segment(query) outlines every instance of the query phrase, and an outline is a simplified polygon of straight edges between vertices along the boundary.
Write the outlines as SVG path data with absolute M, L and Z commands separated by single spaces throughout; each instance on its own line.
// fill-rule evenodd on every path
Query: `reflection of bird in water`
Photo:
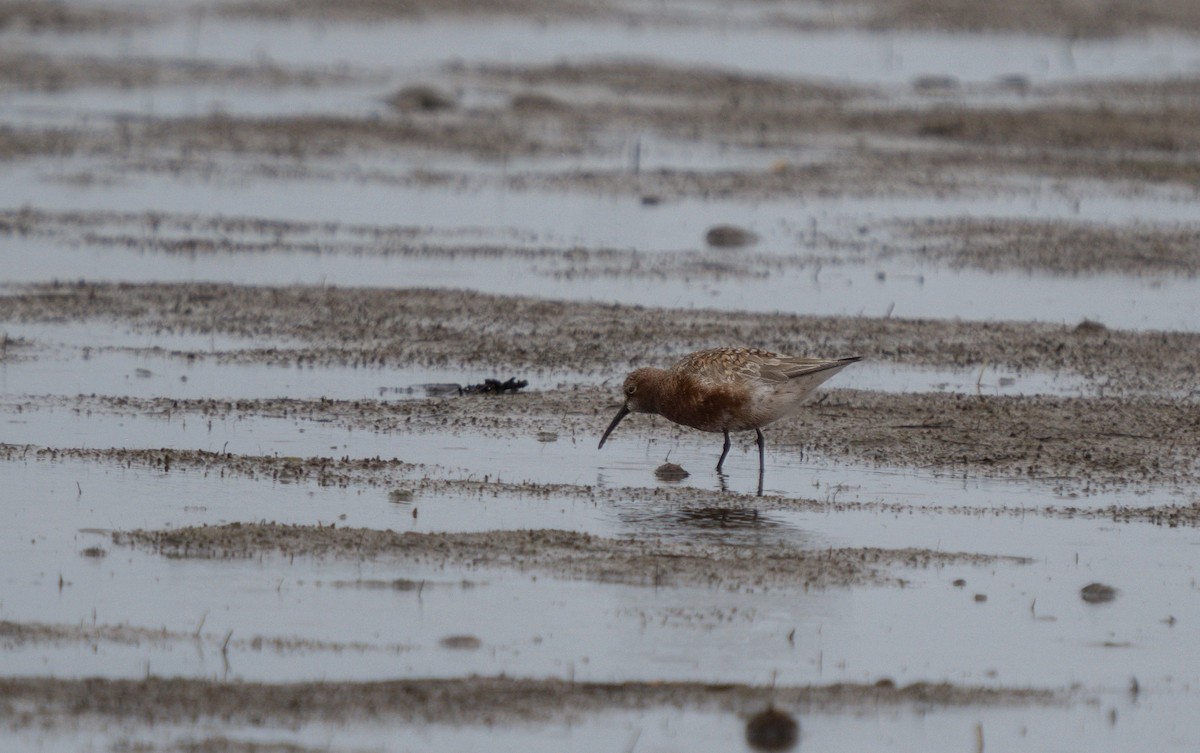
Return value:
M 615 510 L 621 523 L 642 533 L 652 532 L 656 537 L 677 537 L 690 542 L 703 541 L 729 546 L 812 548 L 812 533 L 769 511 L 762 511 L 749 506 L 724 507 L 712 506 L 680 505 L 677 500 L 618 503 Z
M 762 491 L 765 440 L 760 428 L 799 411 L 803 399 L 824 381 L 861 357 L 826 359 L 788 356 L 757 349 L 739 348 L 720 348 L 696 352 L 684 358 L 668 369 L 641 368 L 629 373 L 623 384 L 624 403 L 600 439 L 601 448 L 622 419 L 630 413 L 658 414 L 676 423 L 703 431 L 724 433 L 724 446 L 716 467 L 719 474 L 730 447 L 729 431 L 755 431 L 759 455 L 759 495 Z
M 678 514 L 678 519 L 682 522 L 702 528 L 715 528 L 719 529 L 740 528 L 773 528 L 781 526 L 778 522 L 765 516 L 760 518 L 758 509 L 710 507 L 682 508 Z

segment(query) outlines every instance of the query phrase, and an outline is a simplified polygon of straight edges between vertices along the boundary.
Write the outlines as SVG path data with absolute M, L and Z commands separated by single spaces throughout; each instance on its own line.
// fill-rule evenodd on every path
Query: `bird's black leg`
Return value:
M 764 436 L 760 429 L 756 429 L 756 440 L 758 448 L 760 464 L 757 495 L 762 497 L 763 493 L 763 485 L 765 465 L 765 441 Z
M 723 462 L 731 446 L 730 438 L 728 430 L 724 430 L 724 442 L 723 449 L 716 467 L 717 472 L 720 473 L 722 469 Z

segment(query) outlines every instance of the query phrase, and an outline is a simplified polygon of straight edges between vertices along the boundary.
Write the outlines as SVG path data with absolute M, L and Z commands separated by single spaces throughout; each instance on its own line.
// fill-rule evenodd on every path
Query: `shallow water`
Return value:
M 386 458 L 445 468 L 460 477 L 516 483 L 593 485 L 612 488 L 680 485 L 752 495 L 757 488 L 757 455 L 752 435 L 735 435 L 723 478 L 712 468 L 720 451 L 720 436 L 671 427 L 662 419 L 653 418 L 660 430 L 649 440 L 614 434 L 602 451 L 596 448 L 602 422 L 591 435 L 575 435 L 550 422 L 538 430 L 559 433 L 556 441 L 543 441 L 533 434 L 500 439 L 459 430 L 410 434 L 347 429 L 305 418 L 250 416 L 219 418 L 168 412 L 156 415 L 108 414 L 94 410 L 0 402 L 0 423 L 10 444 L 95 449 L 189 449 L 256 456 Z M 848 503 L 900 502 L 911 505 L 1016 509 L 1063 505 L 1098 508 L 1126 502 L 1133 496 L 1140 505 L 1187 502 L 1190 490 L 1160 490 L 1152 492 L 1095 491 L 1084 496 L 1064 496 L 1055 483 L 1016 479 L 965 477 L 957 473 L 836 462 L 810 454 L 798 459 L 799 448 L 776 448 L 768 432 L 764 492 L 770 494 Z M 680 482 L 659 482 L 653 470 L 667 460 L 680 464 L 693 475 Z
M 63 448 L 173 448 L 272 456 L 399 457 L 435 478 L 604 486 L 608 497 L 444 491 L 396 505 L 385 486 L 326 487 L 94 461 L 23 458 L 0 462 L 0 620 L 80 629 L 77 638 L 0 644 L 0 673 L 7 677 L 168 676 L 275 681 L 482 675 L 797 685 L 880 680 L 1074 690 L 1064 707 L 863 708 L 803 715 L 802 749 L 949 751 L 992 749 L 1181 750 L 1198 746 L 1195 570 L 1196 530 L 1027 513 L 1022 509 L 1194 503 L 1195 489 L 1119 489 L 1067 499 L 1050 483 L 837 462 L 767 442 L 766 493 L 828 501 L 828 512 L 744 506 L 720 513 L 676 500 L 633 502 L 635 488 L 675 488 L 652 474 L 667 457 L 693 473 L 678 486 L 751 495 L 757 482 L 754 444 L 739 436 L 721 479 L 713 469 L 719 438 L 657 424 L 653 440 L 619 431 L 601 452 L 597 434 L 493 437 L 472 432 L 376 433 L 290 417 L 208 418 L 184 415 L 121 415 L 74 405 L 74 396 L 389 399 L 422 398 L 421 384 L 508 376 L 454 369 L 283 368 L 169 356 L 168 350 L 230 351 L 284 344 L 207 335 L 148 336 L 108 322 L 2 323 L 0 333 L 31 342 L 18 359 L 0 359 L 0 442 Z M 1182 277 L 1060 276 L 951 270 L 901 255 L 883 259 L 838 248 L 888 235 L 892 221 L 970 217 L 1192 227 L 1200 211 L 1190 190 L 997 177 L 974 195 L 680 200 L 643 207 L 639 196 L 507 187 L 506 178 L 580 169 L 629 170 L 632 144 L 614 143 L 587 155 L 490 161 L 432 153 L 305 161 L 340 178 L 264 179 L 239 157 L 213 158 L 217 173 L 148 174 L 87 156 L 17 161 L 0 173 L 3 209 L 149 211 L 414 227 L 433 250 L 416 257 L 341 252 L 178 255 L 37 237 L 0 236 L 0 284 L 82 279 L 136 282 L 201 280 L 250 285 L 428 286 L 674 307 L 848 315 L 1078 322 L 1086 317 L 1116 328 L 1197 330 L 1200 281 Z M 0 36 L 6 51 L 275 64 L 363 74 L 363 84 L 263 91 L 207 86 L 12 94 L 0 107 L 0 120 L 21 126 L 78 124 L 145 115 L 377 113 L 397 86 L 435 80 L 448 61 L 517 65 L 633 57 L 879 88 L 899 102 L 914 101 L 913 79 L 944 74 L 970 86 L 1017 74 L 1036 84 L 1191 76 L 1200 64 L 1200 40 L 1170 33 L 1071 41 L 1034 36 L 764 29 L 763 9 L 694 4 L 676 8 L 689 22 L 636 24 L 457 19 L 371 24 L 235 22 L 186 11 L 164 24 L 115 33 Z M 741 546 L 922 548 L 1027 557 L 1033 561 L 890 570 L 900 584 L 822 590 L 648 586 L 570 580 L 540 572 L 338 559 L 175 560 L 111 544 L 110 531 L 265 520 L 437 533 L 557 528 L 608 537 L 720 542 Z M 78 720 L 60 726 L 6 729 L 12 750 L 106 750 L 142 742 L 163 748 L 208 736 L 343 749 L 724 751 L 744 748 L 744 714 L 654 709 L 600 712 L 568 720 L 482 726 L 307 723 L 292 729 Z M 758 246 L 725 259 L 744 274 L 648 277 L 575 268 L 554 254 L 459 258 L 438 252 L 468 242 L 516 249 L 605 249 L 671 264 L 725 253 L 703 249 L 706 228 L 739 223 L 762 237 Z M 838 379 L 843 388 L 1018 395 L 1091 395 L 1098 387 L 1069 376 L 996 370 L 951 371 L 864 365 Z M 793 150 L 751 150 L 649 137 L 639 140 L 643 169 L 768 169 L 778 160 L 805 165 L 832 158 L 819 143 Z M 402 183 L 418 169 L 463 176 L 465 190 Z M 533 390 L 587 381 L 567 368 L 531 377 Z M 1119 589 L 1111 604 L 1085 604 L 1079 589 L 1098 581 Z M 468 634 L 481 640 L 477 650 L 445 649 L 443 637 Z M 124 640 L 96 636 L 104 628 L 123 627 Z M 1011 93 L 969 95 L 1014 104 Z M 418 588 L 379 588 L 402 578 Z
M 1115 328 L 1195 330 L 1200 319 L 1200 279 L 1159 276 L 1082 275 L 1074 276 L 950 269 L 901 256 L 892 259 L 827 263 L 819 257 L 840 253 L 808 241 L 812 227 L 848 239 L 861 235 L 851 223 L 874 220 L 885 210 L 899 218 L 975 215 L 1001 217 L 1035 207 L 1039 216 L 1064 218 L 1077 212 L 1063 197 L 1006 201 L 891 201 L 789 202 L 683 201 L 648 209 L 630 199 L 486 190 L 466 192 L 341 184 L 332 203 L 326 182 L 291 182 L 266 194 L 258 183 L 213 186 L 209 183 L 150 178 L 102 188 L 69 188 L 34 178 L 17 189 L 15 176 L 11 195 L 41 209 L 117 210 L 139 207 L 146 210 L 244 216 L 250 204 L 272 218 L 432 228 L 436 239 L 430 250 L 414 256 L 362 255 L 355 253 L 218 253 L 190 255 L 67 245 L 47 239 L 0 238 L 0 257 L 11 283 L 85 278 L 100 281 L 215 281 L 239 284 L 440 287 L 657 306 L 711 308 L 817 314 L 1045 321 L 1072 325 L 1088 318 Z M 743 262 L 734 250 L 726 261 L 712 252 L 699 258 L 731 265 L 728 274 L 687 271 L 683 260 L 666 262 L 667 277 L 639 275 L 633 270 L 641 254 L 700 251 L 703 231 L 716 219 L 741 224 L 763 235 L 764 262 Z M 479 242 L 510 246 L 516 238 L 541 247 L 637 249 L 635 254 L 616 260 L 614 269 L 580 267 L 566 255 L 528 258 L 503 254 L 479 256 L 437 252 L 436 233 L 472 232 L 486 216 L 494 228 L 477 236 Z M 1168 223 L 1200 221 L 1197 205 L 1161 196 L 1121 201 L 1099 197 L 1080 204 L 1091 219 L 1112 222 L 1157 216 Z
M 34 270 L 19 262 L 13 269 L 14 278 L 25 281 L 89 279 L 95 281 L 223 281 L 247 285 L 281 284 L 471 288 L 482 292 L 615 302 L 645 306 L 775 312 L 805 315 L 890 316 L 898 318 L 941 318 L 958 314 L 962 319 L 985 321 L 1026 320 L 1075 325 L 1088 318 L 1116 329 L 1196 331 L 1200 326 L 1200 279 L 1156 278 L 1140 279 L 1115 276 L 1051 277 L 1018 272 L 991 273 L 938 269 L 901 262 L 777 272 L 760 279 L 649 280 L 623 276 L 575 279 L 546 275 L 514 261 L 360 258 L 300 255 L 178 257 L 152 254 L 62 249 L 46 258 L 47 265 Z M 0 260 L 25 255 L 26 248 L 0 248 Z
M 921 32 L 823 31 L 813 32 L 752 26 L 626 24 L 599 22 L 553 22 L 504 18 L 446 19 L 379 24 L 233 21 L 195 16 L 123 35 L 86 34 L 19 41 L 36 50 L 43 45 L 55 52 L 107 56 L 172 57 L 299 66 L 431 71 L 451 60 L 467 63 L 548 64 L 567 58 L 578 60 L 619 57 L 656 59 L 678 65 L 712 67 L 862 85 L 907 85 L 916 76 L 952 76 L 963 82 L 989 82 L 1006 75 L 1024 75 L 1041 82 L 1174 76 L 1192 72 L 1200 61 L 1200 43 L 1186 35 L 1162 33 L 1067 41 L 1050 36 Z
M 807 592 L 786 588 L 733 592 L 707 588 L 657 588 L 569 581 L 499 570 L 439 569 L 339 560 L 176 561 L 114 546 L 97 529 L 170 526 L 255 518 L 304 523 L 328 522 L 341 511 L 350 512 L 343 524 L 409 530 L 407 508 L 363 492 L 61 462 L 32 461 L 0 464 L 0 484 L 12 491 L 16 524 L 0 539 L 5 597 L 0 618 L 65 626 L 123 625 L 148 631 L 130 643 L 65 639 L 5 648 L 6 675 L 139 677 L 149 674 L 257 680 L 372 679 L 483 674 L 609 681 L 671 679 L 792 685 L 891 679 L 900 685 L 935 678 L 969 685 L 1066 688 L 1078 684 L 1154 740 L 1196 734 L 1178 725 L 1149 732 L 1138 719 L 1171 719 L 1200 679 L 1200 664 L 1188 659 L 1199 607 L 1190 596 L 1196 531 L 1093 521 L 887 513 L 770 514 L 762 518 L 798 546 L 819 550 L 832 546 L 917 546 L 1031 556 L 1032 564 L 957 565 L 915 571 L 896 569 L 908 585 Z M 657 519 L 619 505 L 572 505 L 512 498 L 461 500 L 418 500 L 421 530 L 437 507 L 447 504 L 470 529 L 477 514 L 494 527 L 535 525 L 623 534 L 673 533 L 668 511 Z M 1039 734 L 1056 739 L 1064 727 L 1095 725 L 1103 717 L 1088 703 L 1044 716 L 1032 710 L 935 711 L 931 718 L 1041 719 Z M 911 726 L 922 716 L 900 709 L 865 713 L 874 723 L 850 733 L 841 726 L 864 716 L 819 714 L 829 734 L 945 735 L 944 724 Z M 1090 605 L 1080 599 L 1079 588 L 1096 580 L 1116 586 L 1119 596 L 1110 604 Z M 400 578 L 425 583 L 418 591 L 345 587 L 343 583 Z M 478 650 L 454 651 L 438 645 L 443 637 L 466 633 L 481 639 Z M 272 647 L 271 638 L 332 642 L 343 647 Z M 1144 692 L 1136 702 L 1125 691 L 1135 676 Z M 108 550 L 101 559 L 79 556 L 88 545 Z M 1155 551 L 1155 566 L 1145 567 L 1146 551 Z M 154 638 L 161 628 L 179 637 Z

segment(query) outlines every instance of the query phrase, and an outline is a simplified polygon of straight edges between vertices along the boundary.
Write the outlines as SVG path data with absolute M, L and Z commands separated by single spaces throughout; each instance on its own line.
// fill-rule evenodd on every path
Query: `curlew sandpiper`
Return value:
M 819 385 L 848 365 L 861 360 L 861 356 L 833 359 L 788 356 L 753 348 L 717 348 L 691 353 L 668 369 L 641 368 L 629 373 L 623 384 L 624 402 L 599 441 L 600 449 L 624 417 L 630 413 L 658 414 L 676 423 L 703 431 L 724 433 L 724 446 L 715 469 L 720 473 L 730 446 L 730 431 L 755 430 L 759 457 L 759 492 L 761 496 L 764 467 L 764 444 L 763 427 L 798 411 L 804 398 Z

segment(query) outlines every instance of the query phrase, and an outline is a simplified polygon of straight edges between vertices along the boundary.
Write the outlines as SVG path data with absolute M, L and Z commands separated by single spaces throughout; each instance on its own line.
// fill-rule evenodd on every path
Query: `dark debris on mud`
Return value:
M 492 378 L 485 379 L 484 382 L 459 387 L 458 395 L 483 394 L 494 394 L 517 393 L 529 385 L 528 380 L 512 377 L 503 381 Z

